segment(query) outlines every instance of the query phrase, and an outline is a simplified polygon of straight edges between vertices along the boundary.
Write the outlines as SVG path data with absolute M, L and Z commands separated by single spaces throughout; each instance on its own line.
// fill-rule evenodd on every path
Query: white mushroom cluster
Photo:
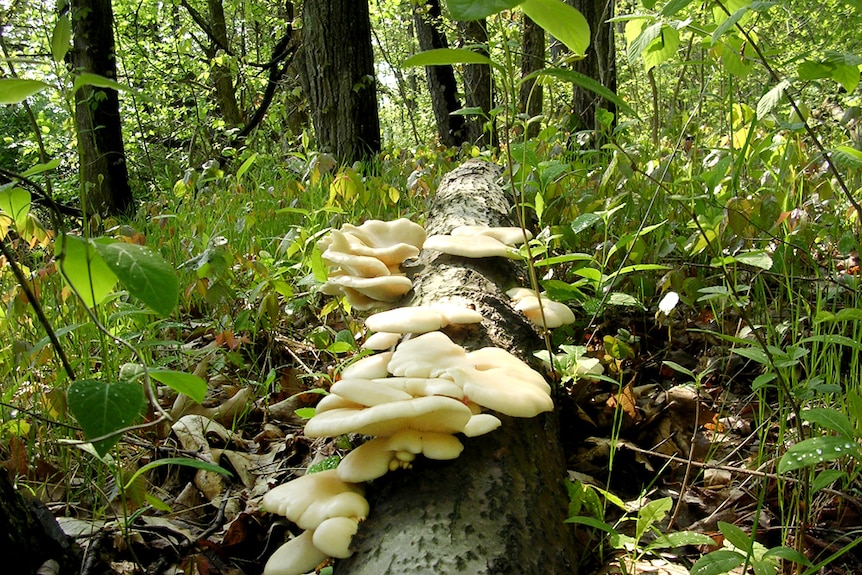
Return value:
M 513 247 L 531 239 L 531 233 L 518 227 L 492 227 L 479 225 L 458 226 L 448 234 L 433 235 L 428 237 L 424 245 L 425 249 L 433 249 L 451 255 L 471 258 L 498 257 L 515 258 L 519 257 Z
M 345 558 L 353 554 L 349 547 L 352 537 L 358 529 L 358 524 L 368 516 L 369 508 L 362 486 L 345 482 L 339 478 L 333 469 L 300 477 L 272 489 L 263 496 L 263 508 L 267 511 L 281 515 L 292 521 L 305 532 L 285 543 L 271 555 L 264 568 L 264 575 L 298 575 L 312 570 L 329 557 Z
M 424 227 L 402 218 L 392 221 L 369 220 L 358 227 L 347 223 L 339 230 L 334 230 L 317 243 L 323 260 L 330 267 L 329 278 L 320 291 L 329 295 L 344 295 L 353 308 L 364 310 L 370 309 L 383 303 L 396 301 L 412 289 L 412 281 L 401 272 L 400 266 L 406 259 L 417 256 L 426 238 Z
M 490 347 L 468 352 L 441 332 L 432 331 L 402 342 L 395 350 L 363 358 L 344 371 L 342 379 L 331 386 L 331 393 L 318 404 L 315 416 L 306 424 L 305 433 L 308 437 L 328 437 L 354 433 L 376 437 L 346 455 L 336 470 L 338 477 L 347 482 L 364 482 L 380 477 L 389 471 L 406 467 L 420 454 L 431 459 L 447 460 L 457 458 L 463 448 L 456 432 L 470 437 L 490 432 L 501 424 L 498 418 L 488 413 L 482 413 L 482 408 L 517 417 L 531 417 L 553 409 L 549 386 L 541 374 L 504 350 Z
M 514 308 L 522 313 L 535 325 L 549 329 L 572 323 L 576 320 L 573 313 L 568 306 L 550 299 L 544 294 L 537 294 L 534 290 L 519 287 L 511 289 L 506 292 L 513 302 Z
M 369 330 L 376 333 L 369 337 L 363 345 L 364 349 L 379 350 L 388 349 L 396 345 L 402 335 L 407 333 L 418 334 L 439 330 L 454 324 L 473 324 L 482 322 L 482 315 L 475 310 L 453 303 L 433 303 L 435 304 L 396 308 L 371 315 L 366 319 L 365 324 Z

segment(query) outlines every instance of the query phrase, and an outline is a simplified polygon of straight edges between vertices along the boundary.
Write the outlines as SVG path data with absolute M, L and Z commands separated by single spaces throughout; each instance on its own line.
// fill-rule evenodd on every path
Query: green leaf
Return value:
M 535 262 L 535 267 L 555 265 L 568 262 L 577 261 L 593 261 L 594 257 L 590 254 L 578 253 L 570 253 L 539 260 Z
M 856 169 L 862 169 L 862 151 L 856 149 L 849 146 L 841 145 L 833 149 L 831 153 L 831 157 L 836 163 L 845 168 Z
M 82 72 L 76 76 L 73 85 L 73 93 L 77 92 L 82 86 L 90 86 L 98 88 L 109 89 L 120 91 L 128 90 L 128 87 L 125 86 L 110 78 L 96 74 L 86 72 Z
M 623 292 L 611 292 L 606 299 L 606 304 L 608 305 L 633 307 L 645 310 L 645 306 L 634 296 Z
M 207 382 L 202 378 L 193 374 L 161 368 L 153 368 L 149 370 L 149 376 L 153 379 L 165 385 L 178 392 L 186 395 L 198 403 L 203 403 L 207 389 Z
M 28 177 L 39 174 L 44 172 L 53 170 L 60 165 L 60 158 L 56 158 L 45 163 L 40 163 L 33 166 L 22 173 L 22 175 Z
M 717 43 L 722 36 L 730 29 L 734 27 L 746 14 L 750 8 L 748 5 L 744 5 L 720 23 L 712 33 L 711 42 L 713 45 Z
M 794 549 L 783 546 L 769 548 L 763 555 L 763 559 L 767 559 L 771 557 L 776 557 L 786 561 L 789 561 L 807 566 L 811 565 L 811 561 L 805 556 Z
M 810 408 L 802 412 L 801 416 L 804 421 L 817 424 L 822 429 L 835 432 L 847 438 L 854 438 L 854 428 L 847 415 L 833 408 Z
M 710 537 L 704 534 L 688 531 L 684 531 L 665 534 L 659 536 L 646 547 L 647 550 L 658 549 L 675 548 L 690 545 L 706 545 L 711 546 L 715 545 L 715 541 Z
M 247 172 L 258 157 L 258 153 L 254 152 L 246 159 L 238 169 L 236 173 L 236 179 L 240 180 L 245 173 Z
M 505 10 L 513 8 L 519 4 L 521 0 L 447 0 L 446 4 L 453 19 L 463 21 L 478 20 Z
M 96 243 L 96 248 L 108 266 L 116 275 L 125 289 L 133 296 L 162 316 L 168 316 L 177 305 L 179 293 L 178 279 L 173 268 L 160 256 L 145 246 L 121 242 Z
M 535 77 L 542 76 L 550 76 L 573 84 L 590 91 L 615 104 L 619 110 L 623 111 L 633 118 L 637 119 L 639 117 L 636 111 L 613 91 L 607 88 L 597 81 L 585 75 L 575 71 L 556 68 L 549 68 L 536 71 L 524 77 L 521 82 L 527 81 Z M 595 214 L 582 214 L 579 218 L 583 216 L 595 215 L 600 221 L 601 217 Z
M 30 209 L 31 203 L 31 195 L 26 189 L 15 186 L 8 189 L 3 189 L 0 193 L 0 211 L 5 212 L 14 222 L 19 231 L 23 231 L 26 224 Z
M 653 41 L 642 54 L 647 72 L 668 60 L 677 53 L 680 43 L 679 33 L 675 28 L 668 26 L 661 27 L 660 36 Z
M 635 538 L 639 542 L 648 529 L 663 519 L 671 509 L 673 504 L 670 497 L 666 497 L 658 500 L 651 501 L 639 509 L 636 522 L 636 529 Z
M 694 372 L 675 362 L 668 360 L 663 360 L 662 364 L 666 365 L 675 371 L 682 374 L 686 375 L 694 381 L 697 381 L 697 376 Z
M 179 457 L 168 457 L 153 461 L 139 468 L 131 475 L 125 486 L 126 490 L 143 474 L 157 467 L 168 465 L 179 465 L 212 472 L 231 477 L 232 473 L 228 470 L 213 463 L 191 458 Z
M 2 78 L 0 81 L 0 104 L 16 104 L 21 102 L 27 98 L 51 86 L 41 81 L 15 78 Z
M 725 522 L 719 521 L 718 524 L 719 529 L 727 541 L 740 551 L 747 552 L 752 549 L 752 538 L 740 528 L 735 525 Z
M 836 436 L 824 436 L 806 439 L 792 446 L 780 459 L 777 472 L 783 473 L 810 466 L 827 461 L 831 461 L 849 455 L 859 458 L 860 454 L 858 443 L 846 437 Z
M 773 265 L 773 259 L 766 250 L 751 250 L 750 251 L 742 252 L 735 255 L 734 258 L 737 262 L 755 267 L 766 270 L 770 270 Z
M 693 565 L 689 571 L 690 575 L 723 575 L 729 572 L 743 563 L 746 558 L 743 554 L 729 550 L 717 550 L 702 557 Z
M 846 477 L 847 477 L 847 473 L 844 471 L 836 469 L 826 469 L 817 474 L 811 484 L 812 492 L 816 492 L 827 487 L 837 481 Z
M 614 535 L 619 533 L 615 529 L 606 523 L 594 518 L 585 516 L 574 516 L 566 519 L 565 523 L 571 523 L 583 525 L 597 529 L 608 533 Z
M 786 79 L 781 81 L 763 96 L 758 103 L 757 108 L 757 117 L 761 119 L 771 112 L 778 104 L 783 97 L 786 89 L 790 86 L 790 82 Z
M 54 28 L 51 40 L 52 59 L 56 62 L 62 62 L 71 46 L 72 28 L 71 22 L 68 12 L 59 17 Z
M 694 0 L 672 0 L 666 4 L 661 11 L 661 15 L 665 17 L 670 17 L 674 15 L 683 9 L 690 4 Z
M 132 425 L 137 419 L 146 405 L 142 385 L 130 382 L 119 382 L 109 383 L 93 380 L 77 380 L 70 385 L 67 391 L 67 402 L 70 411 L 82 428 L 86 437 L 90 439 L 112 433 Z M 93 447 L 101 458 L 120 440 L 120 434 L 113 437 L 93 442 Z
M 590 43 L 590 31 L 588 23 L 582 14 L 575 8 L 559 0 L 526 0 L 520 4 L 522 11 L 547 32 L 565 45 L 576 55 L 584 55 Z
M 820 335 L 810 336 L 802 339 L 797 342 L 800 345 L 815 342 L 829 344 L 846 346 L 858 351 L 862 351 L 862 343 L 854 339 L 844 336 L 832 334 L 824 334 Z M 836 315 L 840 316 L 841 312 Z
M 64 279 L 72 286 L 88 307 L 92 307 L 103 302 L 113 291 L 117 281 L 117 277 L 90 241 L 77 236 L 63 235 L 60 240 L 55 242 L 55 254 L 59 260 Z
M 769 360 L 766 354 L 762 348 L 753 346 L 751 347 L 743 347 L 735 348 L 731 351 L 736 354 L 739 355 L 763 365 L 769 365 Z
M 469 49 L 459 48 L 440 48 L 421 52 L 408 58 L 402 63 L 402 67 L 423 66 L 449 65 L 456 64 L 486 64 L 490 65 L 492 63 L 489 57 Z

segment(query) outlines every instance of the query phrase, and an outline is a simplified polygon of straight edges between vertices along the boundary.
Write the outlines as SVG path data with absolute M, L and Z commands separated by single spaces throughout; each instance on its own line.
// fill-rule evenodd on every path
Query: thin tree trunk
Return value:
M 116 90 L 83 85 L 75 93 L 77 142 L 80 170 L 79 174 L 83 206 L 89 213 L 117 215 L 132 212 L 133 198 L 129 183 L 122 134 L 118 94 Z M 74 37 L 74 46 L 70 54 L 73 65 L 78 73 L 90 73 L 116 80 L 116 71 L 113 29 L 113 16 L 110 0 L 72 0 L 70 6 Z
M 408 575 L 412 574 L 469 575 L 575 575 L 573 531 L 565 521 L 568 503 L 564 480 L 566 469 L 558 437 L 556 414 L 544 414 L 528 420 L 502 416 L 502 427 L 484 436 L 464 439 L 465 450 L 457 460 L 446 462 L 417 461 L 412 470 L 388 474 L 369 488 L 371 512 L 354 539 L 355 555 L 336 562 L 336 575 Z M 425 251 L 416 268 L 422 270 L 414 282 L 413 303 L 452 302 L 473 306 L 486 317 L 480 326 L 446 332 L 455 341 L 469 349 L 495 345 L 526 358 L 540 343 L 535 331 L 510 305 L 504 291 L 520 282 L 521 265 L 498 258 L 471 260 Z M 497 182 L 500 173 L 497 167 L 472 159 L 445 177 L 432 204 L 426 228 L 430 234 L 444 233 L 461 224 L 510 225 L 510 206 Z
M 212 73 L 218 106 L 227 125 L 234 128 L 243 123 L 244 118 L 236 99 L 236 91 L 230 67 L 222 64 L 214 64 Z M 221 0 L 207 0 L 212 33 L 217 43 L 207 55 L 212 60 L 218 53 L 219 47 L 229 47 L 229 41 L 223 6 Z
M 458 146 L 467 140 L 464 116 L 451 114 L 462 107 L 457 95 L 457 84 L 453 67 L 449 65 L 424 67 L 439 139 L 444 146 Z M 416 34 L 422 51 L 449 47 L 447 40 L 441 25 L 441 10 L 439 0 L 427 0 L 423 6 L 419 6 L 414 9 L 414 19 Z
M 585 58 L 574 63 L 572 69 L 599 82 L 605 87 L 615 92 L 617 88 L 614 23 L 609 21 L 614 17 L 615 0 L 566 0 L 566 2 L 580 11 L 588 22 L 591 32 L 591 42 Z M 614 104 L 603 99 L 594 93 L 573 84 L 572 113 L 572 130 L 596 130 L 599 134 L 601 128 L 596 119 L 596 110 L 601 107 L 616 115 L 616 108 Z M 565 51 L 565 47 L 555 40 L 551 48 L 552 59 L 557 59 Z M 597 137 L 596 146 L 601 145 L 601 140 Z
M 482 111 L 482 116 L 475 116 L 467 123 L 468 129 L 468 140 L 482 146 L 496 146 L 498 141 L 494 122 L 490 112 L 494 106 L 494 99 L 493 78 L 490 66 L 486 64 L 469 64 L 464 66 L 464 83 L 466 106 L 478 108 Z M 464 43 L 478 47 L 477 52 L 488 56 L 488 37 L 485 19 L 475 21 L 459 22 L 458 27 Z M 487 130 L 485 124 L 489 124 Z
M 522 41 L 521 72 L 522 78 L 544 67 L 545 49 L 545 31 L 527 16 L 522 14 Z M 526 114 L 527 118 L 534 118 L 541 115 L 543 110 L 543 87 L 533 79 L 523 82 L 520 88 L 519 99 L 519 111 Z M 527 127 L 527 136 L 532 138 L 537 136 L 541 128 L 540 122 L 534 122 Z
M 303 79 L 308 97 L 319 147 L 333 153 L 339 162 L 348 163 L 365 160 L 378 153 L 381 148 L 369 11 L 367 0 L 306 0 L 303 4 L 303 41 L 302 56 L 304 67 Z

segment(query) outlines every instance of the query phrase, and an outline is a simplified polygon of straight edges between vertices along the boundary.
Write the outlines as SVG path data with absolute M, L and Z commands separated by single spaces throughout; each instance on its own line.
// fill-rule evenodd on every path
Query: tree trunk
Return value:
M 3 557 L 4 573 L 34 573 L 45 562 L 52 559 L 59 564 L 61 573 L 78 573 L 79 561 L 76 548 L 73 543 L 60 529 L 54 517 L 41 502 L 23 497 L 13 486 L 5 469 L 0 468 L 0 553 Z
M 615 51 L 614 23 L 608 21 L 614 16 L 615 0 L 567 0 L 568 3 L 580 11 L 588 22 L 592 34 L 591 43 L 585 58 L 574 63 L 572 69 L 600 82 L 603 86 L 615 92 L 617 87 Z M 596 119 L 596 110 L 601 107 L 616 115 L 616 108 L 613 103 L 604 100 L 592 92 L 574 84 L 572 106 L 573 130 L 595 130 L 598 137 L 602 132 L 602 128 Z M 597 137 L 596 146 L 602 145 L 601 139 Z
M 244 122 L 244 118 L 236 99 L 236 92 L 230 67 L 222 64 L 213 64 L 212 74 L 218 106 L 224 120 L 229 127 L 235 128 Z M 229 47 L 229 41 L 223 6 L 221 0 L 208 0 L 208 6 L 211 29 L 215 41 L 208 56 L 211 60 L 218 55 L 220 47 L 222 51 Z
M 545 49 L 545 31 L 526 15 L 522 13 L 522 41 L 521 72 L 522 78 L 544 67 Z M 526 114 L 527 119 L 534 118 L 541 115 L 543 110 L 543 87 L 533 79 L 523 83 L 520 88 L 519 99 L 519 112 Z M 537 136 L 541 127 L 541 123 L 537 121 L 527 125 L 527 137 L 532 138 Z
M 339 162 L 350 163 L 367 159 L 380 151 L 380 129 L 376 96 L 376 86 L 368 5 L 367 0 L 306 0 L 303 4 L 303 79 L 308 97 L 319 148 L 332 152 Z
M 116 90 L 83 85 L 75 93 L 76 121 L 82 205 L 90 213 L 117 215 L 132 212 L 133 198 L 128 179 L 128 174 L 122 136 L 118 94 Z M 116 80 L 116 73 L 113 31 L 113 15 L 110 0 L 72 0 L 70 5 L 74 39 L 74 47 L 70 54 L 73 65 L 78 73 L 90 73 Z
M 466 104 L 469 107 L 480 108 L 482 116 L 474 116 L 472 120 L 467 123 L 468 129 L 468 140 L 482 146 L 496 146 L 498 141 L 493 119 L 491 117 L 491 111 L 494 106 L 493 78 L 490 66 L 486 64 L 469 64 L 464 66 L 464 84 Z M 488 56 L 488 37 L 485 19 L 475 21 L 459 22 L 458 27 L 465 45 L 471 45 L 478 46 L 477 52 Z M 485 124 L 489 124 L 487 130 Z
M 489 434 L 464 440 L 465 449 L 457 460 L 447 462 L 417 461 L 412 470 L 389 474 L 368 488 L 371 512 L 354 539 L 355 555 L 336 563 L 335 575 L 456 574 L 487 575 L 576 574 L 573 532 L 565 522 L 568 504 L 564 480 L 566 469 L 558 437 L 556 414 L 543 414 L 530 420 L 499 416 L 504 425 Z M 492 344 L 524 357 L 541 344 L 533 328 L 510 306 L 504 290 L 520 283 L 523 270 L 520 264 L 498 258 L 471 260 L 424 251 L 417 266 L 422 272 L 415 278 L 413 303 L 452 302 L 473 306 L 486 317 L 481 325 L 446 332 L 453 340 L 471 350 Z M 510 225 L 509 204 L 498 183 L 499 168 L 473 159 L 444 177 L 433 203 L 426 227 L 429 234 L 449 232 L 454 226 L 466 224 Z
M 466 139 L 465 121 L 463 115 L 452 115 L 462 106 L 457 96 L 457 83 L 452 65 L 443 66 L 425 66 L 426 77 L 438 134 L 441 143 L 446 146 L 460 146 Z M 441 22 L 441 10 L 439 0 L 427 0 L 423 6 L 419 6 L 414 9 L 414 22 L 420 49 L 424 51 L 449 47 Z

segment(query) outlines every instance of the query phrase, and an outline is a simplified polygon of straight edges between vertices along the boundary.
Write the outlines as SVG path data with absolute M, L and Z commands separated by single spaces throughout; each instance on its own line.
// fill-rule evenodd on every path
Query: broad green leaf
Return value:
M 752 549 L 752 538 L 736 525 L 725 522 L 719 521 L 718 524 L 719 529 L 727 541 L 740 551 L 747 552 Z
M 110 78 L 96 74 L 86 72 L 82 72 L 76 76 L 73 85 L 73 93 L 77 92 L 82 86 L 89 86 L 106 89 L 111 89 L 119 91 L 123 91 L 129 88 Z
M 26 190 L 16 186 L 0 191 L 0 211 L 5 212 L 14 222 L 20 233 L 25 227 L 29 213 L 31 204 L 31 194 Z
M 590 31 L 588 23 L 582 14 L 575 8 L 559 0 L 525 0 L 520 5 L 521 10 L 547 32 L 565 45 L 576 55 L 584 55 L 590 43 Z
M 604 86 L 599 82 L 585 75 L 575 71 L 556 68 L 549 68 L 536 71 L 524 77 L 521 82 L 527 81 L 535 77 L 542 76 L 550 76 L 573 84 L 590 91 L 615 104 L 619 110 L 623 111 L 633 118 L 639 118 L 637 112 L 627 103 L 614 92 Z M 595 214 L 583 214 L 580 216 L 595 215 Z
M 717 43 L 722 36 L 739 22 L 740 22 L 749 10 L 749 6 L 746 5 L 733 12 L 729 17 L 724 18 L 714 30 L 711 37 L 711 42 L 713 45 Z M 721 9 L 716 9 L 717 13 Z
M 771 557 L 776 557 L 784 560 L 793 562 L 808 566 L 811 565 L 811 561 L 805 556 L 794 549 L 783 546 L 768 548 L 763 555 L 763 559 L 767 559 Z
M 801 416 L 803 420 L 816 424 L 825 430 L 832 431 L 849 438 L 854 437 L 854 428 L 847 415 L 833 408 L 810 408 L 802 412 Z
M 573 233 L 578 234 L 588 229 L 598 222 L 602 220 L 601 216 L 599 214 L 591 213 L 584 213 L 576 217 L 570 224 Z
M 862 151 L 856 149 L 849 146 L 841 145 L 833 149 L 831 155 L 832 159 L 841 166 L 845 168 L 858 169 L 862 169 Z
M 258 157 L 258 153 L 254 152 L 246 159 L 238 169 L 236 173 L 236 179 L 240 180 L 245 173 L 247 172 Z
M 207 389 L 207 384 L 204 379 L 196 375 L 184 372 L 160 368 L 151 368 L 148 375 L 153 379 L 165 385 L 178 392 L 186 395 L 198 403 L 203 403 Z
M 591 261 L 595 259 L 592 255 L 583 253 L 569 253 L 536 261 L 534 265 L 538 267 L 543 266 L 557 265 L 557 264 L 575 261 Z
M 51 43 L 52 57 L 55 62 L 62 62 L 71 46 L 72 28 L 71 22 L 68 12 L 59 17 L 55 25 L 51 39 Z
M 87 306 L 92 307 L 102 302 L 112 293 L 117 282 L 117 277 L 90 241 L 77 236 L 63 235 L 59 241 L 55 241 L 55 254 L 59 259 L 64 278 L 71 285 Z
M 837 481 L 846 477 L 847 477 L 847 473 L 844 471 L 836 469 L 826 469 L 817 474 L 811 484 L 812 492 L 816 492 L 827 487 Z
M 179 292 L 179 282 L 174 270 L 161 256 L 144 246 L 121 242 L 96 243 L 96 248 L 108 266 L 119 279 L 124 288 L 133 296 L 162 316 L 168 316 L 177 305 Z
M 669 360 L 663 360 L 662 364 L 666 365 L 675 371 L 682 374 L 686 375 L 693 380 L 697 380 L 697 375 L 692 371 L 677 363 Z
M 838 436 L 823 436 L 806 439 L 794 445 L 781 457 L 778 467 L 778 472 L 783 473 L 829 461 L 841 458 L 847 455 L 860 458 L 859 446 L 854 440 Z
M 783 97 L 786 89 L 790 86 L 790 82 L 786 79 L 781 81 L 763 96 L 758 103 L 757 108 L 757 117 L 761 119 L 771 112 L 778 104 Z
M 694 0 L 672 0 L 666 4 L 661 11 L 662 16 L 666 17 L 670 17 L 674 15 L 678 12 L 683 9 L 690 4 Z
M 637 18 L 627 22 L 625 26 L 625 35 L 627 43 L 627 47 L 628 57 L 630 61 L 636 60 L 661 33 L 663 24 L 660 22 L 656 22 L 643 18 Z
M 668 60 L 677 53 L 680 43 L 679 33 L 675 28 L 668 26 L 663 26 L 658 37 L 646 48 L 642 55 L 647 72 Z
M 649 544 L 646 548 L 650 550 L 655 549 L 660 549 L 675 548 L 690 545 L 703 545 L 710 546 L 715 545 L 715 541 L 710 537 L 704 534 L 686 531 L 664 534 L 659 536 Z
M 771 270 L 773 263 L 773 258 L 764 250 L 750 250 L 752 251 L 742 252 L 734 256 L 735 260 L 740 263 L 766 270 Z
M 729 550 L 717 550 L 701 557 L 690 569 L 690 575 L 723 575 L 731 571 L 743 563 L 746 558 L 743 554 Z
M 36 164 L 22 173 L 22 175 L 29 177 L 35 175 L 48 171 L 54 170 L 56 168 L 60 165 L 60 158 L 56 158 L 45 163 Z
M 640 541 L 648 529 L 663 519 L 671 509 L 673 504 L 670 497 L 666 497 L 658 500 L 651 501 L 639 509 L 637 515 L 635 539 Z
M 860 71 L 858 67 L 852 65 L 836 63 L 831 75 L 831 79 L 840 84 L 848 93 L 852 93 L 858 85 L 860 80 Z
M 759 347 L 739 347 L 732 350 L 735 354 L 745 357 L 762 365 L 768 365 L 769 361 L 765 352 Z
M 513 8 L 519 4 L 521 0 L 447 0 L 446 4 L 453 19 L 463 21 L 478 20 L 497 13 L 501 11 Z
M 594 518 L 585 516 L 574 516 L 569 518 L 564 522 L 583 525 L 597 529 L 612 534 L 617 534 L 617 531 L 612 527 L 606 523 Z
M 635 307 L 643 310 L 647 309 L 645 307 L 636 297 L 626 293 L 620 292 L 611 292 L 608 296 L 606 301 L 607 305 L 622 306 Z
M 472 50 L 460 48 L 443 48 L 424 51 L 414 55 L 408 58 L 402 63 L 402 67 L 446 65 L 459 64 L 492 64 L 490 58 Z
M 109 383 L 93 380 L 79 380 L 72 383 L 67 391 L 67 399 L 69 410 L 81 426 L 87 438 L 91 439 L 112 433 L 132 425 L 140 415 L 146 405 L 142 385 L 130 382 L 119 382 Z M 93 442 L 93 448 L 102 457 L 120 440 L 120 434 L 113 437 Z
M 797 74 L 800 79 L 805 80 L 813 80 L 825 78 L 830 78 L 832 71 L 832 67 L 827 63 L 805 60 L 797 66 Z
M 21 102 L 27 98 L 51 86 L 41 81 L 15 78 L 2 78 L 0 81 L 0 104 L 16 104 Z
M 196 459 L 180 457 L 169 457 L 155 460 L 137 469 L 130 477 L 126 484 L 127 489 L 142 475 L 150 470 L 161 466 L 170 465 L 179 465 L 212 472 L 231 477 L 232 473 L 228 470 L 216 464 Z
M 854 339 L 844 336 L 832 334 L 824 334 L 822 335 L 809 336 L 798 341 L 798 344 L 801 345 L 813 342 L 846 346 L 859 351 L 862 351 L 862 343 Z

